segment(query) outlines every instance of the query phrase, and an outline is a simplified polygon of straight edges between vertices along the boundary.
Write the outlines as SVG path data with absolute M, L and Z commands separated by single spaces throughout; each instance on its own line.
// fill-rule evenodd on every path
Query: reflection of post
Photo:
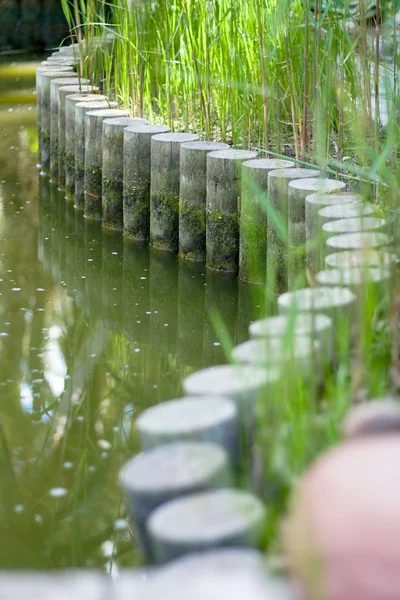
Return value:
M 222 275 L 208 270 L 206 272 L 205 309 L 204 319 L 205 321 L 203 343 L 203 361 L 204 365 L 211 365 L 226 362 L 222 344 L 225 329 L 233 343 L 235 333 L 238 298 L 238 291 L 236 277 L 229 274 Z M 214 316 L 218 322 L 214 322 Z
M 125 335 L 131 342 L 135 342 L 139 344 L 148 344 L 150 336 L 150 308 L 149 287 L 150 283 L 149 278 L 149 250 L 147 246 L 139 244 L 124 243 L 123 252 L 123 330 Z
M 102 228 L 99 222 L 87 219 L 84 219 L 85 227 L 85 264 L 86 268 L 85 291 L 84 303 L 85 311 L 90 319 L 99 321 L 102 317 L 102 302 L 103 298 L 102 289 Z
M 179 266 L 178 299 L 178 353 L 180 362 L 189 365 L 200 368 L 202 365 L 202 354 L 201 349 L 203 345 L 204 313 L 205 289 L 205 269 L 204 265 L 194 262 L 184 261 L 180 261 Z
M 75 242 L 76 244 L 75 225 L 76 211 L 71 203 L 66 203 L 65 211 L 66 224 L 65 235 L 65 251 L 67 259 L 66 264 L 66 277 L 65 279 L 67 287 L 67 292 L 70 297 L 74 297 L 75 293 L 75 279 L 76 275 L 75 270 Z
M 120 233 L 109 230 L 103 230 L 102 259 L 102 290 L 103 312 L 103 319 L 106 325 L 109 329 L 122 330 L 122 321 L 123 299 L 122 295 L 123 287 L 122 279 L 123 273 L 123 241 Z
M 84 242 L 85 222 L 80 212 L 75 211 L 75 289 L 75 297 L 76 303 L 79 308 L 83 308 L 84 303 L 85 285 L 86 270 L 84 246 Z
M 46 271 L 48 270 L 49 257 L 51 224 L 51 212 L 50 189 L 50 184 L 47 178 L 43 177 L 39 177 L 39 194 L 38 209 L 39 213 L 38 218 L 38 258 L 43 264 Z
M 238 283 L 238 308 L 235 339 L 236 345 L 249 339 L 249 324 L 265 315 L 265 289 L 263 285 L 257 284 L 251 284 L 240 281 Z
M 177 342 L 178 278 L 178 262 L 174 254 L 157 251 L 150 251 L 150 309 L 151 313 L 150 336 L 150 342 L 153 348 L 164 354 L 175 354 Z
M 58 226 L 56 238 L 56 242 L 58 255 L 58 265 L 57 282 L 65 281 L 66 275 L 66 242 L 65 235 L 66 237 L 66 203 L 64 198 L 64 194 L 58 188 L 58 197 L 57 201 L 59 210 L 58 213 Z
M 59 192 L 55 183 L 50 183 L 50 199 L 51 221 L 50 243 L 51 261 L 51 273 L 54 280 L 59 282 L 60 280 L 58 253 L 58 247 L 57 240 L 59 224 Z

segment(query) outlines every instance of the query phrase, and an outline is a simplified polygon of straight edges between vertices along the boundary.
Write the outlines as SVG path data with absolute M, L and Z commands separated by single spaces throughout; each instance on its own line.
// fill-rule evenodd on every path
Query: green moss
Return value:
M 179 247 L 180 255 L 185 258 L 196 259 L 204 259 L 206 252 L 206 221 L 205 208 L 201 206 L 191 204 L 185 201 L 180 200 L 179 213 Z
M 114 229 L 123 229 L 123 181 L 103 177 L 102 182 L 102 201 L 103 223 L 104 226 Z
M 143 186 L 138 186 L 125 184 L 124 188 L 123 207 L 125 232 L 134 239 L 144 240 L 149 238 L 150 222 L 150 190 L 149 185 Z
M 238 218 L 236 214 L 229 214 L 216 211 L 207 215 L 207 266 L 212 269 L 216 270 L 237 272 L 238 268 L 239 241 Z
M 85 167 L 85 193 L 84 197 L 85 215 L 91 218 L 101 218 L 102 214 L 102 172 L 100 167 Z
M 178 248 L 179 234 L 179 200 L 178 196 L 168 196 L 161 194 L 152 194 L 150 206 L 151 214 L 151 229 L 150 233 L 151 243 L 154 247 L 161 249 L 170 250 L 177 252 Z
M 75 163 L 75 192 L 76 206 L 80 208 L 84 208 L 84 185 L 85 167 L 84 162 L 76 158 Z
M 265 282 L 267 247 L 267 229 L 265 223 L 256 223 L 252 220 L 241 218 L 240 229 L 240 278 L 245 281 L 261 283 Z

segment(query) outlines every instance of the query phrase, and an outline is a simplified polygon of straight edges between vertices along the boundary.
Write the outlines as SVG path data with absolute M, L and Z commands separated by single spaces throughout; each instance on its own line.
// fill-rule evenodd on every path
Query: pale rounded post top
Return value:
M 262 502 L 252 494 L 246 491 L 231 489 L 219 489 L 194 494 L 173 500 L 162 505 L 151 514 L 148 523 L 148 532 L 157 540 L 170 540 L 176 543 L 194 543 L 211 544 L 216 540 L 229 539 L 233 536 L 242 534 L 253 528 L 262 527 L 266 519 L 266 510 Z
M 375 217 L 367 217 L 355 217 L 331 221 L 326 223 L 322 226 L 322 230 L 327 234 L 358 233 L 356 232 L 379 230 L 385 227 L 387 222 L 386 219 Z
M 134 127 L 146 124 L 148 123 L 147 120 L 138 118 L 120 116 L 115 118 L 108 118 L 103 121 L 103 127 L 106 126 L 118 128 Z
M 127 126 L 125 131 L 130 132 L 144 134 L 153 135 L 170 132 L 170 128 L 165 125 L 153 125 L 145 123 L 141 124 L 135 125 L 133 127 Z
M 70 73 L 63 73 L 63 77 L 52 80 L 51 85 L 53 87 L 67 86 L 78 85 L 79 88 L 79 84 L 71 83 L 70 82 L 72 78 Z M 90 84 L 89 80 L 84 78 L 79 78 L 77 74 L 73 73 L 74 76 L 73 79 L 81 83 L 81 88 L 85 86 L 88 87 Z
M 326 193 L 330 191 L 337 191 L 343 189 L 346 184 L 337 180 L 319 177 L 308 177 L 300 179 L 295 179 L 289 183 L 289 188 L 303 190 L 312 192 L 317 191 L 322 193 Z
M 199 140 L 199 136 L 195 134 L 184 133 L 178 132 L 177 133 L 171 132 L 163 133 L 154 135 L 152 139 L 159 142 L 173 143 L 177 143 L 181 144 L 187 142 L 195 141 Z
M 104 109 L 105 105 L 110 105 L 109 101 L 107 99 L 105 100 L 97 100 L 83 101 L 76 104 L 77 109 L 78 108 L 89 108 L 93 110 L 99 109 Z
M 354 233 L 347 233 L 330 237 L 325 241 L 328 248 L 344 250 L 349 249 L 357 250 L 358 249 L 369 249 L 382 247 L 390 244 L 390 239 L 388 235 L 384 233 L 374 232 L 358 232 Z
M 235 397 L 239 395 L 243 395 L 250 391 L 262 388 L 277 381 L 279 374 L 275 370 L 243 365 L 219 365 L 197 371 L 184 379 L 183 384 L 184 392 L 188 395 L 223 395 Z
M 293 168 L 295 165 L 295 163 L 291 161 L 278 159 L 266 159 L 261 158 L 249 160 L 243 163 L 243 168 L 250 169 L 255 169 L 266 170 L 270 171 L 275 170 Z
M 171 492 L 175 490 L 188 489 L 202 485 L 215 474 L 227 469 L 229 472 L 229 459 L 227 453 L 220 445 L 209 442 L 175 442 L 159 446 L 138 455 L 122 467 L 120 474 L 120 483 L 128 493 L 155 493 L 159 491 Z
M 221 396 L 193 396 L 165 401 L 147 409 L 136 419 L 136 426 L 139 431 L 147 434 L 156 435 L 168 434 L 172 436 L 187 433 L 202 431 L 214 426 L 218 423 L 235 419 L 237 415 L 237 409 L 235 404 L 230 398 Z
M 318 205 L 323 206 L 341 204 L 346 204 L 352 202 L 363 202 L 363 196 L 357 193 L 346 192 L 341 193 L 313 193 L 306 197 L 306 203 Z
M 395 254 L 371 249 L 362 249 L 360 250 L 345 250 L 337 252 L 334 252 L 325 257 L 325 261 L 326 265 L 333 268 L 354 267 L 361 267 L 366 265 L 370 266 L 389 267 L 399 261 Z
M 278 366 L 288 361 L 295 361 L 305 359 L 312 358 L 319 349 L 320 345 L 319 341 L 307 335 L 295 335 L 286 345 L 284 338 L 260 338 L 247 341 L 236 346 L 232 351 L 232 359 L 240 363 L 263 366 L 270 364 Z
M 66 72 L 73 72 L 75 73 L 72 66 L 70 65 L 60 65 L 62 64 L 57 65 L 45 63 L 41 63 L 41 66 L 36 69 L 36 72 L 43 73 L 54 73 L 57 68 L 56 72 L 62 74 Z
M 127 117 L 129 116 L 129 112 L 128 110 L 118 109 L 100 109 L 98 110 L 92 110 L 87 113 L 87 116 L 92 117 L 105 117 L 109 118 L 118 117 Z M 79 106 L 81 105 L 76 105 Z
M 306 288 L 282 294 L 278 299 L 278 307 L 281 312 L 286 313 L 291 310 L 310 311 L 321 311 L 344 307 L 348 306 L 354 303 L 355 299 L 355 295 L 346 287 L 341 287 L 319 286 L 321 287 Z
M 294 595 L 289 584 L 282 579 L 271 576 L 267 569 L 265 559 L 261 552 L 248 548 L 237 548 L 231 547 L 212 550 L 185 555 L 168 563 L 165 567 L 157 569 L 148 580 L 150 587 L 145 590 L 151 594 L 149 598 L 173 598 L 177 600 L 220 600 L 225 597 L 231 600 L 294 600 Z
M 370 283 L 379 283 L 391 278 L 391 274 L 389 270 L 376 267 L 369 267 L 365 265 L 365 268 L 359 267 L 345 267 L 338 269 L 335 268 L 321 271 L 316 274 L 316 280 L 319 285 L 325 286 L 329 285 L 336 286 L 340 285 L 349 286 L 357 286 Z
M 355 201 L 347 204 L 326 206 L 318 211 L 318 215 L 323 218 L 328 220 L 330 219 L 334 220 L 345 219 L 370 215 L 376 213 L 376 207 L 370 203 L 364 203 L 360 201 Z
M 326 315 L 321 314 L 299 313 L 294 314 L 281 315 L 270 317 L 253 322 L 249 326 L 249 335 L 253 338 L 265 337 L 270 338 L 282 338 L 288 335 L 310 335 L 314 336 L 332 328 L 332 319 Z
M 206 158 L 210 159 L 233 160 L 243 161 L 257 158 L 257 152 L 246 150 L 231 148 L 224 150 L 217 150 L 209 153 Z
M 193 142 L 185 142 L 181 147 L 185 149 L 196 150 L 200 152 L 208 152 L 222 150 L 229 149 L 229 145 L 225 143 L 221 142 L 211 141 L 195 141 Z
M 42 76 L 47 79 L 64 78 L 77 77 L 76 71 L 68 70 L 71 67 L 63 67 L 63 68 L 52 70 L 47 70 L 45 67 L 42 72 Z
M 83 102 L 100 101 L 107 101 L 107 96 L 95 93 L 81 94 L 83 93 L 79 93 L 75 94 L 70 94 L 66 96 L 66 101 L 70 100 L 74 102 L 75 104 Z M 63 89 L 62 87 L 61 90 Z
M 387 396 L 366 401 L 352 407 L 343 419 L 341 429 L 345 438 L 349 439 L 361 436 L 382 433 L 400 433 L 400 404 L 399 399 L 394 396 Z
M 304 178 L 315 178 L 319 176 L 319 171 L 315 169 L 301 168 L 289 168 L 273 170 L 268 174 L 268 177 L 275 178 L 285 179 L 290 180 L 294 180 Z

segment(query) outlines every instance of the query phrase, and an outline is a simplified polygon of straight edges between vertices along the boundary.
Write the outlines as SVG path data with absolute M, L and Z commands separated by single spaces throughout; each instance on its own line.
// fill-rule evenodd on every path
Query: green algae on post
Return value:
M 78 90 L 71 89 L 71 94 L 74 91 L 82 91 L 86 88 L 84 84 L 88 84 L 88 80 L 76 77 L 74 78 L 64 78 L 56 79 L 51 81 L 50 106 L 50 175 L 54 181 L 58 176 L 58 139 L 59 101 L 59 96 L 58 91 L 60 87 L 71 85 L 72 86 L 78 86 Z
M 241 167 L 243 162 L 257 157 L 257 153 L 245 150 L 229 149 L 207 153 L 207 191 L 206 212 L 207 216 L 206 227 L 206 255 L 207 267 L 214 270 L 238 272 L 239 246 L 239 221 Z
M 287 247 L 288 225 L 288 186 L 290 181 L 302 178 L 317 178 L 320 172 L 314 169 L 296 168 L 290 168 L 271 171 L 268 176 L 268 201 L 271 206 L 267 219 L 268 223 L 267 228 L 267 278 L 270 291 L 274 293 L 281 293 L 287 289 L 288 277 L 288 256 Z
M 82 202 L 85 210 L 85 216 L 98 219 L 102 217 L 102 181 L 103 121 L 108 118 L 129 117 L 129 111 L 113 108 L 109 106 L 98 107 L 94 110 L 87 111 L 85 118 L 85 154 L 83 194 Z
M 51 100 L 51 82 L 55 79 L 68 78 L 66 79 L 76 78 L 76 73 L 69 71 L 63 71 L 62 69 L 54 71 L 48 71 L 46 68 L 46 71 L 42 72 L 41 79 L 42 83 L 39 101 L 41 102 L 41 108 L 40 112 L 41 120 L 41 165 L 44 172 L 48 173 L 50 168 L 50 138 L 51 116 L 51 108 L 50 104 Z M 69 68 L 68 66 L 63 69 Z
M 265 283 L 266 275 L 267 231 L 267 209 L 265 205 L 267 201 L 268 179 L 268 173 L 273 170 L 295 167 L 294 163 L 286 160 L 264 159 L 255 159 L 243 163 L 242 172 L 241 206 L 240 217 L 239 275 L 241 280 L 257 283 Z
M 180 178 L 180 155 L 181 145 L 186 142 L 196 141 L 200 138 L 195 134 L 178 133 L 164 133 L 153 136 L 151 140 L 151 190 L 150 213 L 150 242 L 155 248 L 178 252 L 179 228 L 179 200 Z
M 94 101 L 99 102 L 107 100 L 106 96 L 97 94 L 75 94 L 66 96 L 65 138 L 65 190 L 67 199 L 75 196 L 75 150 L 76 130 L 75 107 L 77 104 Z M 116 103 L 110 103 L 110 106 L 116 106 Z M 80 135 L 85 132 L 79 131 Z
M 124 160 L 123 156 L 124 144 L 124 129 L 129 126 L 132 127 L 147 124 L 147 120 L 127 117 L 120 117 L 118 118 L 108 118 L 103 121 L 102 128 L 102 208 L 103 226 L 115 229 L 123 229 L 123 170 Z M 90 196 L 86 194 L 88 201 L 85 205 L 85 212 L 86 216 L 95 216 Z
M 123 169 L 123 217 L 124 235 L 135 240 L 148 241 L 150 234 L 150 192 L 151 170 L 151 139 L 153 135 L 170 132 L 170 128 L 163 125 L 143 125 L 124 128 Z
M 99 90 L 99 88 L 95 86 L 85 86 L 83 90 L 81 85 L 69 85 L 59 87 L 58 89 L 58 182 L 60 186 L 65 186 L 65 165 L 66 143 L 66 100 L 69 95 L 78 94 L 83 95 L 86 90 L 86 94 L 85 97 L 91 96 L 95 96 L 95 92 Z M 100 100 L 102 97 L 98 96 Z M 55 172 L 53 176 L 57 175 Z
M 183 258 L 195 260 L 205 260 L 206 254 L 206 205 L 207 177 L 206 173 L 207 167 L 207 154 L 213 151 L 229 149 L 228 144 L 218 142 L 206 141 L 202 142 L 198 141 L 181 144 L 181 162 L 179 212 L 179 253 Z

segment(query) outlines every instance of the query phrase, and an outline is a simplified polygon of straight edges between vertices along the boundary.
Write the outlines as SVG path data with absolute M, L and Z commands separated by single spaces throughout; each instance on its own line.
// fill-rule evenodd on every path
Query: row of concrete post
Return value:
M 149 242 L 156 248 L 173 251 L 188 259 L 204 260 L 209 268 L 219 271 L 238 272 L 242 280 L 260 283 L 268 282 L 269 287 L 278 292 L 304 285 L 306 265 L 315 274 L 323 265 L 320 254 L 326 239 L 337 233 L 334 226 L 326 224 L 323 235 L 316 236 L 316 206 L 308 197 L 328 195 L 336 205 L 362 204 L 362 197 L 342 192 L 345 183 L 321 177 L 318 170 L 298 168 L 289 160 L 259 159 L 254 151 L 230 148 L 222 142 L 201 142 L 195 134 L 171 133 L 167 125 L 149 125 L 145 119 L 130 118 L 129 111 L 119 109 L 87 81 L 81 78 L 73 71 L 74 55 L 65 51 L 54 54 L 37 72 L 38 121 L 42 169 L 65 188 L 66 196 L 72 199 L 88 218 L 102 219 L 104 226 L 120 230 L 131 239 Z M 362 226 L 363 230 L 382 231 L 386 223 L 355 208 L 355 218 L 363 218 L 362 225 L 355 223 L 349 233 L 353 233 Z
M 104 226 L 124 230 L 127 237 L 149 241 L 156 248 L 176 251 L 189 258 L 205 260 L 209 268 L 236 272 L 246 280 L 265 281 L 273 272 L 273 288 L 281 292 L 277 303 L 279 315 L 253 323 L 249 329 L 250 340 L 232 349 L 232 364 L 206 368 L 189 375 L 183 382 L 184 397 L 164 402 L 143 412 L 136 421 L 142 452 L 123 467 L 121 478 L 139 542 L 148 561 L 161 564 L 218 548 L 240 548 L 244 554 L 262 549 L 269 523 L 268 511 L 252 484 L 249 491 L 240 486 L 254 463 L 253 448 L 262 409 L 266 415 L 275 397 L 284 394 L 294 377 L 306 378 L 309 385 L 319 385 L 325 369 L 334 366 L 344 337 L 350 346 L 359 303 L 370 284 L 378 294 L 390 283 L 394 259 L 381 249 L 391 243 L 383 219 L 374 216 L 374 207 L 363 204 L 359 195 L 342 193 L 343 183 L 321 177 L 315 169 L 297 169 L 290 163 L 256 158 L 253 152 L 222 147 L 220 143 L 200 142 L 194 134 L 172 133 L 165 127 L 151 125 L 111 106 L 107 99 L 90 99 L 65 95 L 65 146 L 59 117 L 63 109 L 63 73 L 43 71 L 39 96 L 42 100 L 40 127 L 43 169 L 58 177 L 65 164 L 67 195 L 73 178 L 75 203 L 89 217 L 102 219 Z M 260 580 L 249 567 L 245 573 L 252 585 L 250 597 L 257 598 L 257 584 L 262 598 L 291 598 L 293 591 L 265 575 Z M 199 560 L 205 574 L 207 562 L 220 565 L 224 551 L 185 560 Z M 318 286 L 307 288 L 301 278 L 307 264 L 313 269 Z M 48 121 L 43 113 L 49 101 L 45 91 L 48 80 L 50 92 L 50 111 L 59 111 Z M 193 568 L 187 572 L 188 581 L 199 583 Z M 75 154 L 67 149 L 70 138 L 74 139 Z M 332 269 L 320 271 L 323 262 Z

